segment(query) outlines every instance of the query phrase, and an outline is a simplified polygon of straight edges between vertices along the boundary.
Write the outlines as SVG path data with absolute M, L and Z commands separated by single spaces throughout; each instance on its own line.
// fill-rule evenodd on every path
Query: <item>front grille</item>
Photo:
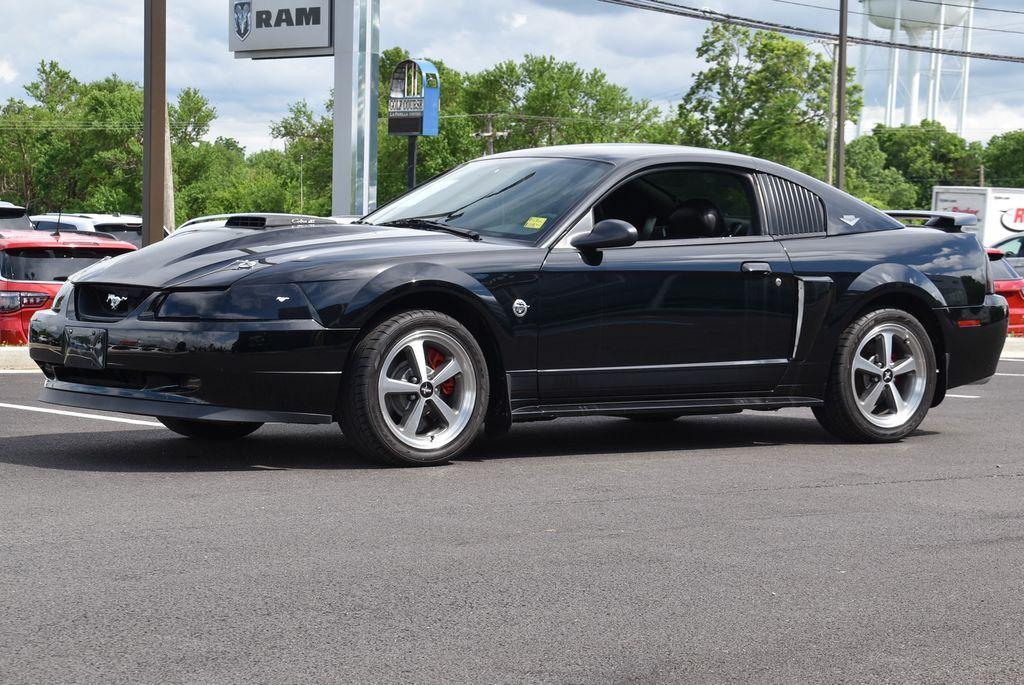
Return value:
M 188 395 L 197 391 L 201 385 L 200 380 L 196 377 L 180 374 L 159 373 L 142 371 L 106 369 L 102 370 L 84 369 L 54 365 L 48 369 L 48 376 L 60 381 L 108 388 L 155 391 L 183 395 Z
M 111 285 L 87 285 L 76 286 L 75 290 L 76 302 L 76 313 L 79 320 L 107 322 L 119 321 L 135 310 L 149 297 L 153 290 L 145 288 Z

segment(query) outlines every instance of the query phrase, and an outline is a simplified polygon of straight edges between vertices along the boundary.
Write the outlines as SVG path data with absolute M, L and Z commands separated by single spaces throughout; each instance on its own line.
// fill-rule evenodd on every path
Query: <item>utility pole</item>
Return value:
M 837 84 L 838 80 L 838 48 L 834 42 L 823 42 L 832 57 L 832 69 L 830 87 L 828 128 L 827 149 L 826 178 L 828 184 L 833 186 L 835 175 L 835 168 L 837 105 L 836 101 L 838 88 Z
M 979 187 L 986 187 L 985 172 L 985 165 L 981 163 L 979 170 Z
M 486 114 L 484 117 L 484 132 L 473 133 L 471 137 L 478 138 L 483 138 L 485 141 L 485 155 L 494 155 L 494 140 L 500 138 L 505 138 L 509 135 L 510 131 L 494 131 L 493 124 L 494 114 Z
M 166 0 L 145 0 L 144 11 L 144 96 L 143 191 L 143 245 L 158 243 L 163 237 L 165 214 L 165 196 L 168 155 L 165 139 L 167 127 L 166 64 Z
M 840 19 L 837 67 L 838 67 L 838 112 L 836 130 L 838 151 L 837 172 L 836 176 L 837 180 L 836 186 L 841 190 L 845 189 L 845 127 L 847 116 L 847 60 L 848 26 L 848 0 L 840 0 Z
M 300 213 L 304 213 L 304 155 L 300 154 Z

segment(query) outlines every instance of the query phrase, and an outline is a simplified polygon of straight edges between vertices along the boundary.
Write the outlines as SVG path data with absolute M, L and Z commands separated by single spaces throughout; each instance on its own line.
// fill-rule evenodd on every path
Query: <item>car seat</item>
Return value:
M 681 203 L 669 217 L 666 229 L 666 238 L 671 240 L 680 239 L 723 237 L 729 235 L 729 230 L 720 210 L 713 202 L 702 198 L 694 198 Z

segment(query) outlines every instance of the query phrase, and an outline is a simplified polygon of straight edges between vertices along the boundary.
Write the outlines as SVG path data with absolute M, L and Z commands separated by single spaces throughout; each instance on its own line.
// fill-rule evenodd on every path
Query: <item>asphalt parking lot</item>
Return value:
M 378 683 L 858 682 L 1020 682 L 1024 675 L 1024 452 L 1021 448 L 1024 362 L 1005 360 L 990 385 L 960 388 L 905 443 L 883 446 L 840 445 L 821 430 L 806 410 L 681 420 L 665 425 L 636 424 L 622 419 L 567 420 L 518 426 L 501 443 L 476 449 L 449 467 L 412 470 L 379 468 L 352 455 L 336 427 L 271 426 L 240 442 L 214 446 L 191 443 L 143 419 L 75 410 L 88 416 L 37 412 L 38 374 L 0 374 L 0 682 Z

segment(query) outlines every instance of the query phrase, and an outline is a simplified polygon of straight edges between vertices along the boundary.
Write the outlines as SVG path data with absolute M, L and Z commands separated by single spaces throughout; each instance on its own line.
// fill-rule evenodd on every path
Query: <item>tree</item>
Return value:
M 905 180 L 900 172 L 886 165 L 886 157 L 879 147 L 877 139 L 872 136 L 861 136 L 847 145 L 847 190 L 854 195 L 871 204 L 882 209 L 894 209 L 913 208 L 917 200 L 917 189 L 913 184 Z
M 812 52 L 806 44 L 774 32 L 758 31 L 727 25 L 713 25 L 706 30 L 696 54 L 708 64 L 705 69 L 695 74 L 694 81 L 678 108 L 677 121 L 679 143 L 722 149 L 769 159 L 823 177 L 829 116 L 831 61 Z M 851 69 L 848 90 L 848 120 L 857 121 L 862 107 L 861 88 L 853 82 Z
M 1021 162 L 1024 158 L 1024 130 L 1017 130 L 1000 135 L 994 136 L 989 142 L 983 156 L 986 168 L 986 175 L 992 184 L 1009 187 L 1024 187 L 1024 167 Z
M 982 158 L 983 150 L 979 143 L 969 143 L 954 132 L 947 131 L 940 122 L 924 120 L 918 125 L 905 125 L 890 128 L 880 124 L 873 129 L 872 135 L 886 158 L 886 165 L 900 172 L 904 178 L 914 184 L 916 191 L 915 207 L 926 207 L 930 205 L 933 185 L 977 185 L 978 171 Z

